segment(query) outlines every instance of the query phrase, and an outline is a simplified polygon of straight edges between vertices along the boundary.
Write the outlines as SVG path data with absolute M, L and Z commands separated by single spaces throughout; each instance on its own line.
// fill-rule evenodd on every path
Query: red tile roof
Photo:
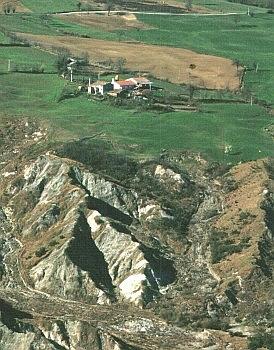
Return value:
M 125 80 L 121 81 L 117 81 L 115 82 L 121 86 L 133 86 L 137 85 L 133 82 L 129 80 Z

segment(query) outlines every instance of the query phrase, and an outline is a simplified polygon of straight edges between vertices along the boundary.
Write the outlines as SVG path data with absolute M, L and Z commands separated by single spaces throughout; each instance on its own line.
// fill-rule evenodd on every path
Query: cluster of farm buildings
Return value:
M 129 78 L 121 81 L 117 75 L 111 82 L 103 81 L 97 81 L 93 83 L 89 82 L 88 87 L 88 94 L 98 95 L 97 94 L 103 95 L 107 94 L 115 97 L 126 92 L 126 93 L 135 92 L 135 94 L 141 94 L 143 90 L 152 89 L 152 82 L 145 77 L 139 77 Z

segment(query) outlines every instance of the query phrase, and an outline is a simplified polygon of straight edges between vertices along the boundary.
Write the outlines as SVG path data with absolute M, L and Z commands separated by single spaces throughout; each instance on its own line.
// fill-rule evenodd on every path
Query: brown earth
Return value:
M 42 35 L 22 34 L 17 34 L 31 42 L 37 43 L 41 46 L 50 50 L 55 46 L 63 47 L 78 55 L 84 52 L 88 53 L 91 61 L 96 62 L 108 59 L 116 60 L 122 57 L 126 59 L 126 68 L 135 71 L 140 71 L 148 73 L 159 79 L 165 79 L 173 83 L 181 83 L 190 84 L 211 89 L 227 89 L 236 90 L 239 86 L 239 79 L 237 76 L 237 69 L 231 60 L 214 56 L 201 54 L 188 50 L 164 46 L 149 45 L 140 43 L 116 42 L 66 36 L 58 36 L 54 37 Z M 195 68 L 190 69 L 190 65 Z
M 106 31 L 110 31 L 119 29 L 121 30 L 142 29 L 148 29 L 153 28 L 148 25 L 137 20 L 136 15 L 129 13 L 123 15 L 111 14 L 109 17 L 107 14 L 97 13 L 74 13 L 72 14 L 66 14 L 58 15 L 58 17 L 69 22 L 76 23 L 82 25 L 88 26 L 90 28 L 94 28 L 100 30 Z
M 184 2 L 173 0 L 112 0 L 110 10 L 113 11 L 124 11 L 157 12 L 180 13 L 188 12 L 186 2 Z M 108 10 L 110 4 L 108 0 L 102 0 L 98 1 L 90 0 L 83 0 L 82 3 L 83 4 L 82 8 L 83 10 L 88 9 L 92 10 L 96 9 L 101 10 Z M 212 11 L 197 5 L 192 5 L 191 12 L 210 12 Z
M 215 270 L 221 278 L 221 289 L 226 288 L 227 286 L 240 278 L 244 279 L 248 277 L 254 268 L 254 261 L 259 255 L 259 251 L 258 244 L 265 229 L 265 211 L 259 207 L 264 198 L 264 194 L 269 186 L 269 177 L 265 168 L 263 159 L 262 161 L 256 161 L 238 165 L 231 170 L 230 174 L 238 187 L 234 190 L 228 193 L 224 200 L 225 209 L 222 215 L 215 222 L 214 227 L 219 230 L 227 233 L 227 237 L 237 243 L 243 240 L 248 241 L 248 247 L 240 252 L 228 256 L 219 263 L 215 265 Z
M 15 9 L 15 12 L 30 12 L 30 10 L 22 4 L 20 0 L 0 0 L 0 11 L 3 12 L 4 6 L 8 4 L 13 8 Z

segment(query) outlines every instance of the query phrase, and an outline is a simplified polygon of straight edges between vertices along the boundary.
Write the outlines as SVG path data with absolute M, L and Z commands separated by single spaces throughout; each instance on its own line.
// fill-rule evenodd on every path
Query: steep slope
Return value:
M 21 345 L 24 350 L 43 346 L 47 349 L 152 349 L 205 349 L 213 345 L 217 349 L 246 349 L 246 336 L 254 333 L 254 326 L 259 323 L 267 327 L 271 324 L 273 279 L 273 163 L 269 160 L 241 164 L 228 171 L 187 152 L 162 155 L 161 159 L 140 163 L 101 150 L 84 140 L 47 150 L 47 131 L 32 120 L 17 120 L 17 127 L 10 121 L 2 121 L 0 205 L 0 273 L 1 311 L 0 346 L 5 349 Z M 230 334 L 244 334 L 242 338 Z

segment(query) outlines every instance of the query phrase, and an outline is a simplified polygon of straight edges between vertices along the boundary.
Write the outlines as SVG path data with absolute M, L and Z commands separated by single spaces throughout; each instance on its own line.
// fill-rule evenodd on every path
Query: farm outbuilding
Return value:
M 131 81 L 130 79 L 126 80 L 115 80 L 113 77 L 112 82 L 114 91 L 115 90 L 132 90 L 137 86 L 135 82 Z
M 145 77 L 137 77 L 135 78 L 130 78 L 125 80 L 130 81 L 131 81 L 136 84 L 136 87 L 143 89 L 147 89 L 151 90 L 152 84 L 154 84 Z
M 103 95 L 106 92 L 113 90 L 113 84 L 109 82 L 103 81 L 97 81 L 91 84 L 89 82 L 88 89 L 88 94 L 95 94 L 93 95 L 99 94 Z

